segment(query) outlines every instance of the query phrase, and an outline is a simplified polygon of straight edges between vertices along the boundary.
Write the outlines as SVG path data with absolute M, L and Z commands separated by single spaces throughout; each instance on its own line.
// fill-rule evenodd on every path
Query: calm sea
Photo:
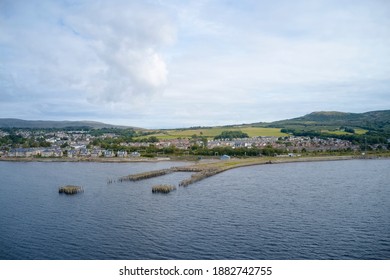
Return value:
M 352 160 L 348 161 L 264 165 L 230 170 L 168 194 L 152 194 L 151 188 L 154 184 L 165 183 L 177 184 L 181 180 L 191 175 L 187 173 L 176 173 L 143 181 L 107 184 L 108 179 L 148 170 L 154 170 L 182 164 L 171 162 L 149 163 L 30 163 L 0 162 L 0 259 L 390 259 L 390 160 Z M 86 192 L 74 196 L 60 195 L 57 187 L 68 184 L 82 185 Z

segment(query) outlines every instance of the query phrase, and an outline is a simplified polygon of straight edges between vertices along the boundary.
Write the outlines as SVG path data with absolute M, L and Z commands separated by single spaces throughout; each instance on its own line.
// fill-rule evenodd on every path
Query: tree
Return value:
M 59 147 L 64 148 L 65 148 L 69 146 L 70 145 L 66 142 Z
M 222 133 L 221 134 L 216 136 L 214 139 L 229 139 L 231 140 L 237 138 L 249 138 L 248 134 L 241 131 L 222 131 Z
M 159 140 L 156 136 L 151 136 L 148 138 L 148 142 L 152 143 L 156 143 L 160 141 Z
M 350 133 L 354 134 L 355 132 L 355 130 L 353 128 L 349 127 L 344 127 L 344 131 Z

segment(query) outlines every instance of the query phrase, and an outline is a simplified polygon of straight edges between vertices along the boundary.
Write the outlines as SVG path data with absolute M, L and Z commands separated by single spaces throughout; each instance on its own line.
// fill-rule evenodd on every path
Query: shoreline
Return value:
M 260 157 L 238 158 L 232 158 L 228 160 L 219 160 L 214 158 L 210 158 L 201 160 L 190 160 L 190 158 L 135 158 L 48 158 L 0 158 L 0 161 L 9 162 L 44 162 L 48 163 L 59 162 L 78 162 L 101 163 L 139 163 L 144 162 L 155 163 L 163 161 L 176 162 L 185 162 L 193 164 L 185 166 L 178 166 L 174 164 L 172 167 L 168 168 L 133 174 L 121 177 L 114 181 L 137 181 L 165 175 L 174 172 L 192 172 L 191 177 L 178 182 L 178 186 L 185 187 L 202 180 L 220 173 L 233 169 L 252 166 L 272 164 L 295 163 L 321 162 L 330 161 L 353 160 L 382 159 L 389 159 L 389 156 L 367 156 L 345 155 L 347 156 L 315 156 L 293 157 Z
M 281 163 L 305 162 L 331 161 L 361 159 L 388 159 L 390 156 L 384 155 L 372 155 L 360 156 L 355 155 L 333 156 L 326 155 L 322 156 L 311 156 L 289 157 L 257 157 L 235 158 L 225 161 L 214 158 L 205 158 L 200 160 L 196 160 L 192 158 L 163 157 L 149 158 L 72 158 L 45 158 L 23 157 L 0 157 L 0 161 L 9 162 L 82 162 L 111 163 L 125 163 L 160 162 L 164 161 L 179 162 L 193 162 L 198 165 L 204 164 L 231 163 L 237 163 L 237 167 L 241 166 L 238 162 L 242 162 L 244 166 L 256 165 L 269 163 L 269 162 L 274 164 Z
M 9 162 L 48 162 L 46 163 L 55 162 L 85 162 L 108 163 L 119 163 L 140 162 L 154 162 L 169 161 L 173 161 L 169 158 L 140 158 L 142 159 L 134 158 L 41 158 L 21 157 L 0 157 L 0 161 Z M 179 161 L 181 160 L 176 160 Z

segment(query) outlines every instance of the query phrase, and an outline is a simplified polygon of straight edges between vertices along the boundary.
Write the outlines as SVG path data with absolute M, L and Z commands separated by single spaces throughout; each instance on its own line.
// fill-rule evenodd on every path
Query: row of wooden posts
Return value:
M 115 182 L 136 181 L 147 179 L 155 177 L 161 176 L 175 172 L 193 172 L 196 174 L 192 174 L 190 178 L 181 181 L 178 185 L 184 187 L 221 172 L 225 170 L 221 168 L 212 168 L 206 169 L 195 166 L 182 166 L 180 167 L 173 167 L 166 169 L 144 172 L 136 174 L 132 174 L 127 176 L 121 177 L 116 180 L 114 179 L 108 179 L 107 184 L 110 184 Z M 152 187 L 152 193 L 168 193 L 176 189 L 176 187 L 172 185 L 157 185 Z M 82 187 L 67 185 L 69 186 L 59 187 L 59 193 L 71 194 L 75 194 L 83 191 Z

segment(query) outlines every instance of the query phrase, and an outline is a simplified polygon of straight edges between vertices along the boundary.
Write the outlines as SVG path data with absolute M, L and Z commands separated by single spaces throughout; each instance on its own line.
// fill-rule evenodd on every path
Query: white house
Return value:
M 133 157 L 139 157 L 142 155 L 138 152 L 132 152 L 131 155 Z

